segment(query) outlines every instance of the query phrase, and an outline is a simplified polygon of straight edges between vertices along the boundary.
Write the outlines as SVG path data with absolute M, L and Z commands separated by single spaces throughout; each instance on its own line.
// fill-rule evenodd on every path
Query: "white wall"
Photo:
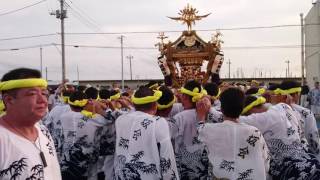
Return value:
M 305 18 L 305 43 L 306 47 L 305 49 L 306 77 L 308 84 L 312 86 L 313 85 L 315 81 L 320 81 L 320 29 L 320 25 L 307 25 L 310 24 L 320 24 L 320 2 L 318 1 L 311 9 Z

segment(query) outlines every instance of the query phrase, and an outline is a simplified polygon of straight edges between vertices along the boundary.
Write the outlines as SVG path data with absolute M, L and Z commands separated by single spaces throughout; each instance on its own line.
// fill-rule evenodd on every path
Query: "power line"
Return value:
M 79 11 L 81 11 L 79 12 L 85 15 L 83 16 L 88 18 L 87 19 L 91 21 L 93 25 L 94 23 L 96 26 L 97 27 L 100 29 L 100 27 L 99 23 L 96 22 L 98 21 L 96 21 L 92 18 L 84 11 L 77 5 L 73 2 L 74 1 L 69 0 L 72 5 Z
M 282 48 L 286 49 L 293 48 L 299 48 L 302 46 L 300 45 L 273 45 L 269 46 L 233 46 L 225 47 L 221 48 L 224 50 L 229 49 L 227 50 L 232 50 L 251 49 L 277 49 Z M 68 47 L 83 48 L 87 48 L 106 49 L 121 49 L 121 47 L 119 46 L 107 46 L 91 45 L 71 44 L 67 44 L 64 46 Z M 48 44 L 44 44 L 36 45 L 21 47 L 12 48 L 0 49 L 0 51 L 9 51 L 27 49 L 38 48 L 42 46 L 42 47 L 51 46 L 59 46 L 62 44 L 55 43 L 52 43 Z M 147 50 L 157 50 L 157 48 L 153 47 L 140 47 L 130 46 L 126 46 L 122 48 L 124 49 L 128 49 Z M 305 47 L 320 47 L 320 44 L 308 44 L 310 45 L 305 45 Z
M 105 38 L 107 37 L 102 34 L 100 34 L 98 33 L 103 33 L 103 31 L 99 24 L 84 11 L 82 10 L 77 6 L 75 4 L 73 1 L 69 0 L 73 6 L 76 8 L 72 8 L 67 2 L 65 2 L 66 6 L 68 6 L 73 13 L 71 14 L 76 18 L 83 24 L 94 32 L 95 32 L 102 36 L 101 37 Z
M 120 34 L 153 34 L 161 32 L 170 33 L 177 33 L 182 31 L 180 30 L 167 30 L 163 31 L 136 31 L 116 32 L 99 32 L 101 33 L 83 32 L 76 33 L 72 32 L 66 33 L 64 34 L 73 35 L 88 35 L 105 34 L 109 34 L 113 35 Z M 299 27 L 302 25 L 296 25 L 293 24 L 289 25 L 285 25 L 265 26 L 249 27 L 229 28 L 225 28 L 209 29 L 205 29 L 195 30 L 198 31 L 203 31 L 201 32 L 220 30 L 241 30 L 262 29 L 271 28 L 290 27 Z M 25 39 L 42 37 L 49 36 L 59 35 L 61 33 L 52 33 L 48 34 L 45 34 L 35 35 L 16 37 L 6 38 L 0 39 L 0 41 L 6 41 L 20 39 Z M 318 25 L 320 25 L 320 24 L 305 24 L 305 26 Z
M 51 43 L 49 44 L 43 44 L 28 46 L 20 47 L 12 48 L 0 49 L 0 51 L 13 51 L 17 50 L 32 49 L 42 47 L 46 47 L 54 45 Z
M 228 49 L 235 49 L 233 50 L 242 49 L 268 49 L 287 48 L 300 48 L 301 45 L 272 45 L 268 46 L 236 46 L 222 47 L 223 50 Z M 64 46 L 74 47 L 91 48 L 114 49 L 119 49 L 122 47 L 118 46 L 108 46 L 90 45 L 85 45 L 73 44 L 69 44 Z M 125 46 L 124 49 L 137 49 L 152 50 L 156 50 L 159 48 L 151 47 L 143 47 L 129 46 Z M 320 44 L 311 44 L 309 45 L 304 46 L 306 47 L 319 47 L 320 45 Z
M 0 16 L 2 16 L 14 13 L 22 10 L 27 8 L 32 7 L 41 3 L 45 2 L 47 0 L 43 0 L 38 2 L 24 7 L 14 10 L 3 13 L 0 14 Z
M 244 27 L 240 27 L 224 28 L 206 29 L 199 29 L 194 31 L 202 32 L 217 31 L 217 30 L 221 31 L 222 30 L 226 31 L 239 30 L 246 30 L 265 29 L 281 28 L 288 27 L 301 27 L 301 25 L 299 24 L 289 24 L 285 25 L 280 25 L 262 26 Z M 157 34 L 161 32 L 168 33 L 180 33 L 183 31 L 181 30 L 165 30 L 161 31 L 133 31 L 115 32 L 104 32 L 100 33 L 82 32 L 76 32 L 78 33 L 70 32 L 65 34 L 74 35 L 81 35 L 108 34 L 150 34 Z M 320 25 L 319 23 L 314 23 L 310 24 L 305 24 L 305 26 L 309 26 Z
M 64 2 L 65 5 L 70 8 L 71 11 L 74 12 L 73 14 L 75 18 L 76 18 L 82 23 L 90 29 L 91 29 L 96 32 L 99 33 L 103 32 L 99 26 L 91 20 L 93 18 L 87 17 L 81 14 L 85 14 L 82 10 L 78 10 L 81 12 L 79 12 L 72 7 L 66 2 Z M 79 9 L 78 7 L 77 9 Z
M 0 39 L 0 41 L 7 41 L 12 40 L 27 39 L 33 38 L 44 37 L 51 36 L 60 35 L 57 33 L 52 33 L 48 34 L 44 34 L 36 35 L 24 36 L 16 37 L 6 38 Z

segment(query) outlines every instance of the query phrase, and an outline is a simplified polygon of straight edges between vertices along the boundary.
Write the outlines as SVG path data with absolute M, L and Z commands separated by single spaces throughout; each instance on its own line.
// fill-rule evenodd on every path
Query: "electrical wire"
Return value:
M 85 25 L 90 29 L 91 29 L 97 33 L 101 33 L 103 32 L 99 26 L 90 20 L 91 18 L 92 20 L 92 18 L 84 16 L 82 12 L 79 12 L 72 7 L 66 2 L 64 0 L 64 4 L 73 12 L 74 17 L 78 19 L 79 21 Z
M 226 49 L 230 50 L 234 50 L 247 49 L 245 50 L 252 49 L 284 49 L 297 48 L 301 48 L 301 45 L 271 45 L 269 46 L 232 46 L 222 47 L 223 50 L 227 50 Z M 107 49 L 121 49 L 121 47 L 119 46 L 106 46 L 92 45 L 72 44 L 65 44 L 66 47 L 85 48 Z M 0 51 L 9 51 L 27 49 L 38 48 L 42 46 L 42 47 L 51 46 L 59 46 L 62 44 L 56 43 L 52 43 L 48 44 L 35 45 L 31 46 L 21 47 L 12 48 L 0 49 Z M 159 48 L 151 47 L 142 47 L 128 46 L 124 46 L 123 49 L 143 50 L 156 50 Z M 305 45 L 305 47 L 320 47 L 320 44 L 308 44 L 310 45 Z
M 33 49 L 35 48 L 46 47 L 54 45 L 51 43 L 49 44 L 42 44 L 29 46 L 19 47 L 12 48 L 0 49 L 0 51 L 14 51 L 18 50 Z
M 201 29 L 195 30 L 193 31 L 206 32 L 218 31 L 225 30 L 223 31 L 242 30 L 246 30 L 265 29 L 281 28 L 288 27 L 301 27 L 301 25 L 299 24 L 289 24 L 285 25 L 280 25 L 262 26 L 244 27 L 239 27 L 225 28 L 207 29 Z M 74 33 L 76 32 L 70 32 L 64 34 L 74 35 L 78 35 L 105 34 L 157 34 L 161 32 L 166 33 L 180 33 L 183 31 L 179 30 L 164 30 L 162 31 L 132 31 L 114 32 L 106 32 L 98 33 L 84 32 L 80 32 Z M 310 24 L 306 24 L 303 26 L 309 26 L 320 25 L 319 23 L 314 23 Z
M 42 0 L 38 2 L 24 7 L 17 9 L 9 11 L 4 13 L 0 13 L 0 16 L 2 16 L 14 13 L 22 10 L 28 8 L 32 7 L 41 3 L 45 2 L 47 0 Z
M 181 34 L 181 30 L 167 30 L 163 31 L 134 31 L 114 32 L 76 32 L 78 33 L 72 32 L 68 32 L 64 34 L 71 35 L 86 35 L 105 34 L 154 34 L 162 32 L 167 33 L 176 33 L 180 32 Z M 207 29 L 200 29 L 195 31 L 201 31 L 205 32 L 207 31 L 226 30 L 243 30 L 248 29 L 246 30 L 255 29 L 267 29 L 271 28 L 296 27 L 301 27 L 301 25 L 296 25 L 293 24 L 289 25 L 282 25 L 266 26 L 248 27 L 228 28 Z M 57 33 L 45 34 L 26 36 L 18 37 L 6 38 L 0 39 L 0 41 L 4 41 L 20 39 L 24 39 L 41 37 L 48 36 L 56 35 L 60 35 L 61 33 L 59 32 Z M 320 25 L 320 24 L 305 24 L 305 26 L 307 26 Z
M 26 39 L 35 38 L 44 37 L 51 36 L 60 35 L 57 33 L 52 33 L 48 34 L 44 34 L 36 35 L 24 36 L 16 37 L 6 38 L 0 39 L 0 41 L 6 41 L 13 40 Z

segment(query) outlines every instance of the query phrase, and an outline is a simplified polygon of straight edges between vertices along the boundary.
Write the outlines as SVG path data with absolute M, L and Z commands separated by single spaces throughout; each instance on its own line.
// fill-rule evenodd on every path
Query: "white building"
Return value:
M 306 16 L 305 19 L 305 49 L 306 79 L 308 83 L 309 86 L 313 87 L 314 82 L 316 81 L 320 81 L 320 1 L 318 0 L 317 1 L 313 3 L 313 6 Z

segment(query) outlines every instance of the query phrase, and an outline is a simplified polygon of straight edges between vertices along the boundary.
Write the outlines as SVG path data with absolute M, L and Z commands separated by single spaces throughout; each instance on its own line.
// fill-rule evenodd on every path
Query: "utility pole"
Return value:
M 134 56 L 130 55 L 126 57 L 129 59 L 130 69 L 130 79 L 133 80 L 132 75 L 132 61 L 133 57 Z
M 46 81 L 48 81 L 48 71 L 47 67 L 45 67 L 46 75 Z
M 302 85 L 304 85 L 305 75 L 304 77 L 305 62 L 305 58 L 304 60 L 305 55 L 304 52 L 305 54 L 304 47 L 304 28 L 303 13 L 300 13 L 301 27 L 301 79 L 302 77 L 301 81 Z
M 287 77 L 291 76 L 290 75 L 289 66 L 290 61 L 288 60 L 284 62 L 287 63 Z
M 229 58 L 227 63 L 228 65 L 228 78 L 230 79 L 231 78 L 230 71 L 231 62 Z
M 43 67 L 42 61 L 43 63 L 42 58 L 42 47 L 40 47 L 40 68 L 41 76 L 43 76 L 43 71 L 42 68 L 43 70 L 42 65 Z
M 118 38 L 120 39 L 121 47 L 121 88 L 123 92 L 124 90 L 124 73 L 123 58 L 123 40 L 124 36 L 122 35 Z
M 77 74 L 78 86 L 80 85 L 79 76 L 80 76 L 79 72 L 79 68 L 77 64 Z
M 64 10 L 64 0 L 59 0 L 60 4 L 60 10 L 56 10 L 56 12 L 49 13 L 52 15 L 56 15 L 56 18 L 60 19 L 61 23 L 61 43 L 62 65 L 62 82 L 65 82 L 66 78 L 66 72 L 65 55 L 65 44 L 64 27 L 64 19 L 67 18 L 66 13 L 67 15 L 67 10 Z

